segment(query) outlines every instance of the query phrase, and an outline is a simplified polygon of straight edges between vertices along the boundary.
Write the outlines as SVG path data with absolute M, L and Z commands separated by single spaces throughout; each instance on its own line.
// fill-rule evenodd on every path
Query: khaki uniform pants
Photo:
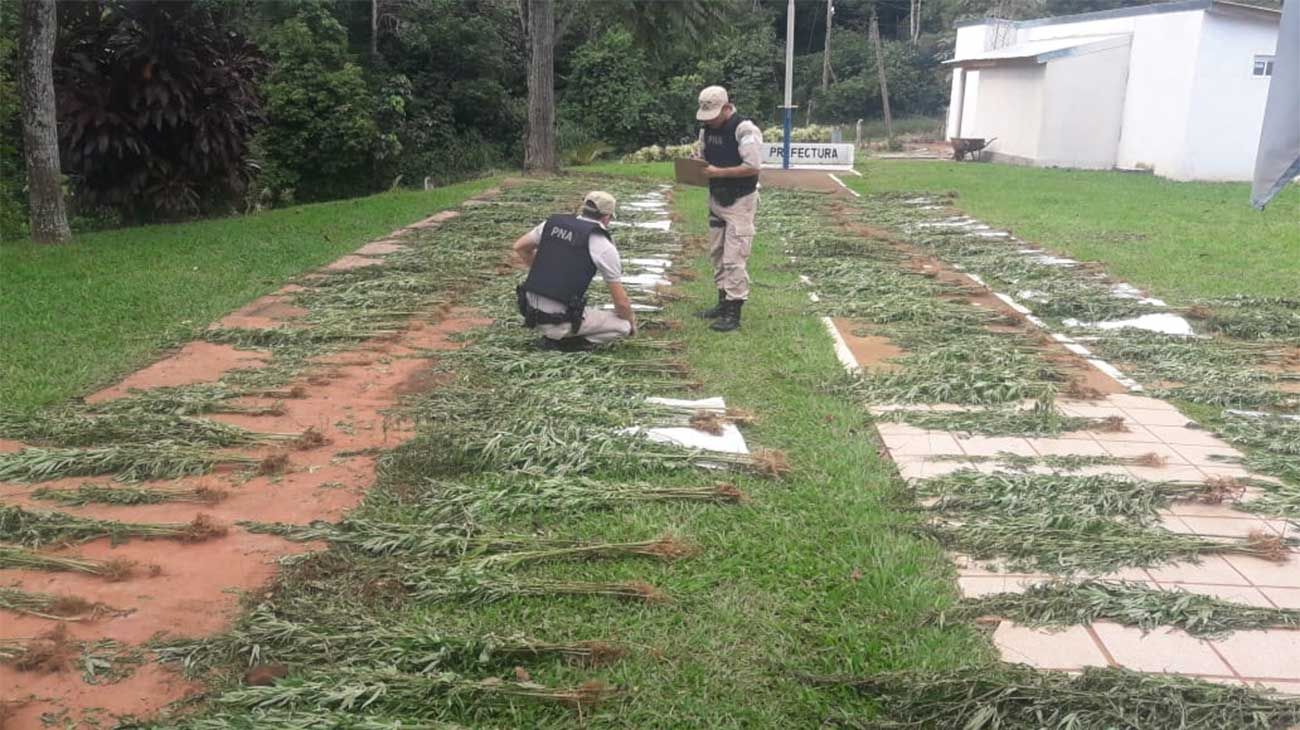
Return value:
M 583 337 L 593 344 L 606 344 L 631 334 L 631 323 L 619 317 L 612 311 L 590 308 L 585 308 L 582 322 L 576 336 Z M 569 324 L 538 324 L 537 329 L 543 336 L 553 340 L 565 339 L 571 336 L 571 328 Z
M 750 255 L 755 228 L 754 222 L 759 195 L 756 191 L 738 199 L 730 207 L 724 207 L 710 195 L 709 202 L 709 232 L 710 254 L 713 263 L 716 288 L 725 291 L 727 300 L 747 300 L 751 283 L 747 270 L 747 261 Z

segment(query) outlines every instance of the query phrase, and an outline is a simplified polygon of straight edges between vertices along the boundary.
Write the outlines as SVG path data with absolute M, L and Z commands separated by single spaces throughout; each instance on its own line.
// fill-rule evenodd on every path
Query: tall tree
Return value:
M 521 0 L 521 14 L 530 53 L 528 73 L 528 117 L 525 148 L 524 169 L 529 172 L 555 172 L 558 168 L 556 148 L 554 70 L 554 53 L 556 34 L 554 0 Z
M 832 20 L 834 12 L 832 0 L 826 0 L 826 20 L 825 35 L 823 51 L 823 59 L 821 89 L 824 91 L 828 89 L 830 83 L 831 69 L 830 56 L 831 58 L 831 34 Z
M 63 243 L 71 238 L 63 195 L 58 145 L 55 95 L 52 70 L 57 20 L 54 0 L 22 0 L 21 16 L 20 86 L 23 134 L 29 189 L 30 235 L 38 243 Z
M 873 11 L 870 22 L 869 31 L 870 40 L 874 47 L 875 57 L 878 74 L 884 121 L 887 139 L 891 147 L 893 143 L 892 122 L 887 76 L 883 49 L 879 31 L 878 15 Z

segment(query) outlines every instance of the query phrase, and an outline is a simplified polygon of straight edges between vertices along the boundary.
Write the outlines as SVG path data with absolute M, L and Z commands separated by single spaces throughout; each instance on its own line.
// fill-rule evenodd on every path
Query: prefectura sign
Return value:
M 818 166 L 851 168 L 854 161 L 854 145 L 847 144 L 792 143 L 790 147 L 790 165 L 795 166 L 814 165 Z M 783 158 L 783 143 L 764 144 L 762 162 L 766 165 L 781 165 Z

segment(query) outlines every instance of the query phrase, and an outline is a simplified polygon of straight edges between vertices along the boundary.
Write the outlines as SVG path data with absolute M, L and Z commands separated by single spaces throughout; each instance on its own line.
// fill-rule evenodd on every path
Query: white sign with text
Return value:
M 798 143 L 792 143 L 790 147 L 790 167 L 802 167 L 806 166 L 852 168 L 854 161 L 854 144 Z M 762 162 L 765 166 L 782 166 L 784 149 L 781 142 L 764 143 Z

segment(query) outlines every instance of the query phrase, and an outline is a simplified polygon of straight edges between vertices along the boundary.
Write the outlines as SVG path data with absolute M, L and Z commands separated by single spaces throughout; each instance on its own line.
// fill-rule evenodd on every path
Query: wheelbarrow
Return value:
M 978 159 L 981 152 L 998 138 L 983 139 L 985 138 L 953 138 L 950 140 L 953 151 L 953 159 L 957 161 L 962 161 L 966 159 L 968 155 L 974 159 Z

